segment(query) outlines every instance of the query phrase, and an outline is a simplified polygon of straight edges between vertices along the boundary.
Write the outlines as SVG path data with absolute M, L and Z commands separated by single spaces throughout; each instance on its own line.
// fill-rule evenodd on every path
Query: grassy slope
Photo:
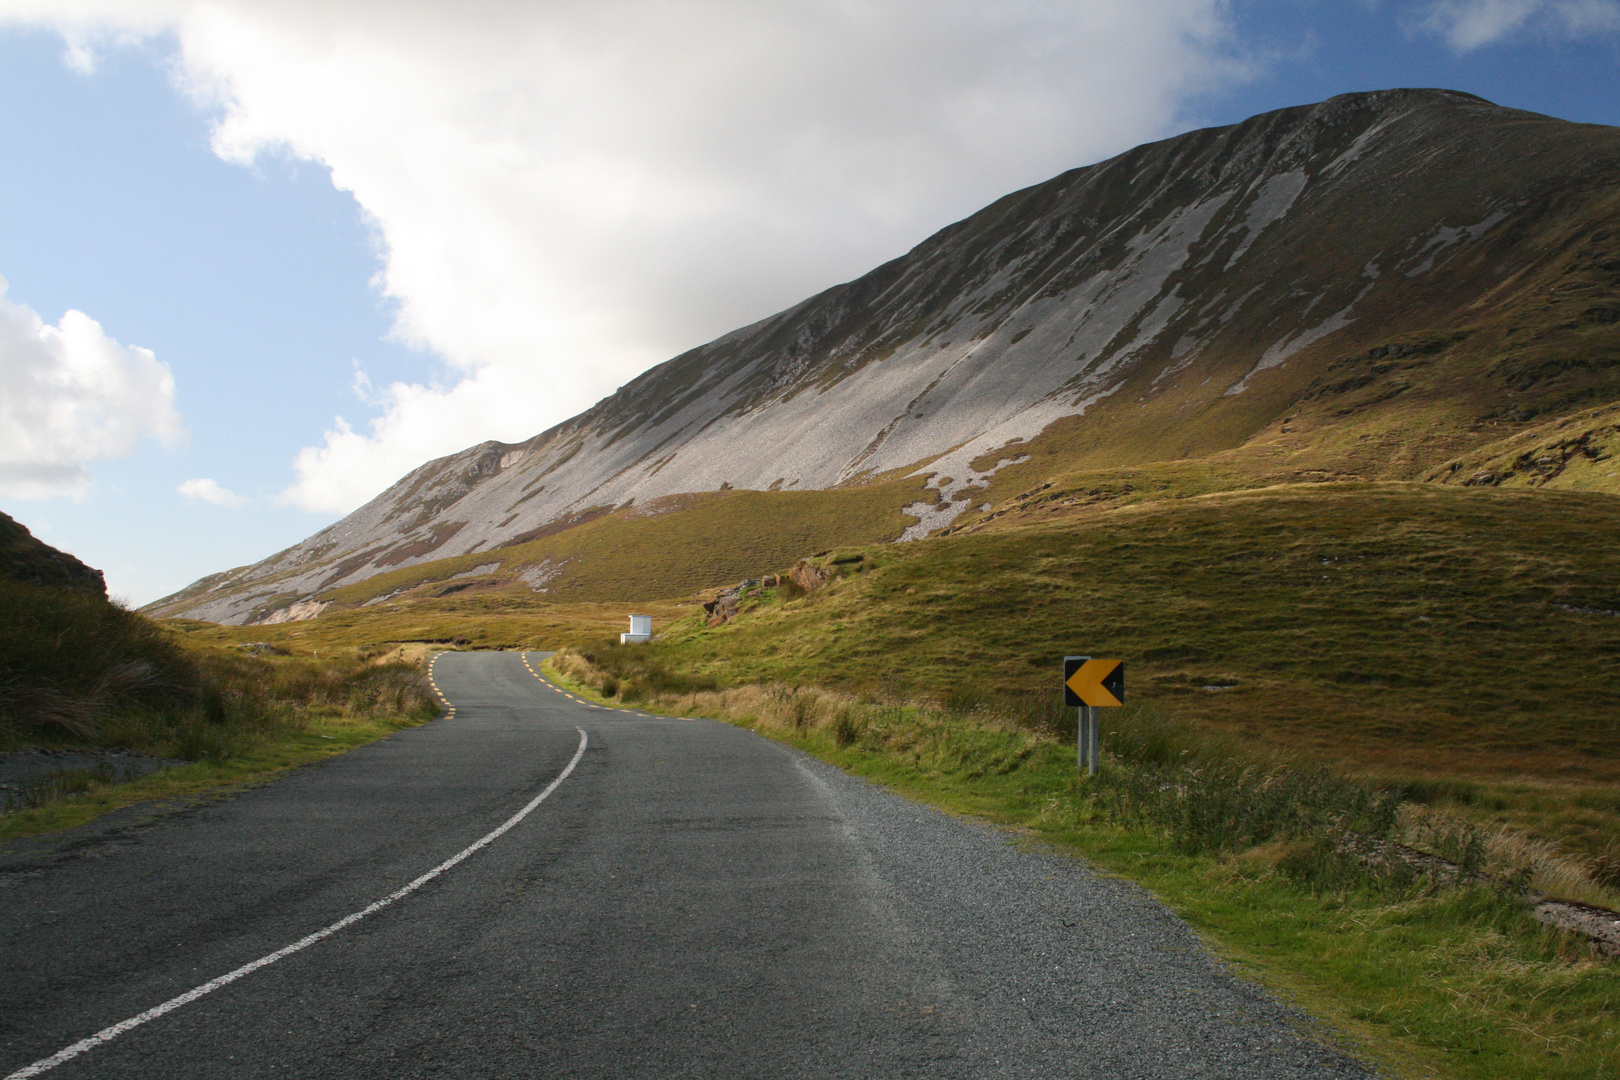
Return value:
M 727 491 L 674 496 L 595 519 L 556 534 L 519 545 L 445 559 L 392 571 L 317 596 L 342 608 L 363 605 L 378 598 L 429 599 L 443 593 L 450 579 L 465 592 L 511 587 L 507 593 L 515 602 L 534 598 L 541 587 L 546 601 L 568 604 L 649 601 L 690 594 L 698 590 L 751 577 L 800 556 L 843 542 L 878 542 L 892 539 L 916 520 L 899 508 L 921 499 L 932 501 L 919 479 L 899 479 L 831 491 Z M 524 585 L 518 578 L 540 567 L 551 575 Z M 492 564 L 499 567 L 479 575 L 467 572 Z
M 101 573 L 87 566 L 75 557 L 45 544 L 32 536 L 29 530 L 4 513 L 0 513 L 0 579 L 25 583 L 63 586 L 83 589 L 105 595 L 105 584 Z
M 627 629 L 626 614 L 650 614 L 658 627 L 688 615 L 698 606 L 692 601 L 579 604 L 553 602 L 520 585 L 471 590 L 442 598 L 405 596 L 371 608 L 328 610 L 317 619 L 264 626 L 226 626 L 193 620 L 164 620 L 164 624 L 179 630 L 196 642 L 220 646 L 265 642 L 299 657 L 351 654 L 356 651 L 418 642 L 448 648 L 535 649 L 594 642 Z
M 1620 853 L 1620 730 L 1610 706 L 1620 692 L 1620 617 L 1620 570 L 1609 548 L 1620 529 L 1620 499 L 1604 494 L 1412 484 L 1302 485 L 1201 494 L 1234 481 L 1207 463 L 1174 464 L 1062 477 L 988 525 L 919 545 L 866 547 L 865 570 L 804 599 L 767 606 L 724 628 L 704 629 L 694 601 L 561 603 L 520 584 L 489 583 L 439 598 L 429 586 L 365 609 L 334 607 L 314 621 L 237 629 L 185 623 L 199 642 L 269 641 L 300 655 L 417 640 L 482 647 L 546 647 L 597 642 L 623 629 L 629 610 L 652 615 L 666 638 L 654 648 L 682 667 L 730 683 L 776 680 L 866 691 L 881 687 L 946 700 L 957 694 L 1006 699 L 1053 693 L 1058 657 L 1077 650 L 1125 657 L 1133 700 L 1153 702 L 1190 722 L 1402 782 L 1433 781 L 1470 815 L 1519 825 L 1587 854 Z M 749 527 L 744 515 L 701 530 L 695 514 L 595 524 L 620 547 L 595 565 L 641 568 L 640 590 L 667 584 L 653 555 L 679 554 L 671 525 L 699 547 Z M 723 581 L 783 568 L 824 540 L 816 536 L 807 551 L 777 541 L 741 551 Z M 717 504 L 742 510 L 775 504 L 738 495 Z
M 1596 612 L 1620 610 L 1620 564 L 1610 552 L 1620 529 L 1620 498 L 1550 492 L 1385 484 L 1293 487 L 1149 502 L 1020 528 L 968 533 L 914 546 L 867 549 L 866 569 L 799 600 L 768 604 L 717 630 L 692 619 L 671 629 L 653 649 L 673 665 L 729 684 L 762 681 L 908 693 L 943 700 L 969 695 L 1006 699 L 1056 692 L 1059 658 L 1075 651 L 1124 657 L 1132 700 L 1152 702 L 1184 720 L 1382 777 L 1468 780 L 1452 789 L 1477 812 L 1517 820 L 1589 853 L 1620 841 L 1620 729 L 1611 706 L 1620 694 L 1620 617 Z
M 986 526 L 914 546 L 844 545 L 823 563 L 861 553 L 836 582 L 797 600 L 770 592 L 729 626 L 707 629 L 691 602 L 633 603 L 657 619 L 664 639 L 630 654 L 724 685 L 770 682 L 837 687 L 878 699 L 936 700 L 957 706 L 1054 698 L 1058 657 L 1075 650 L 1126 657 L 1131 695 L 1191 724 L 1395 780 L 1450 811 L 1511 824 L 1591 856 L 1613 848 L 1620 832 L 1620 730 L 1610 710 L 1620 676 L 1620 616 L 1620 566 L 1609 549 L 1620 528 L 1620 498 L 1597 493 L 1405 483 L 1254 487 L 1258 479 L 1214 462 L 1183 462 L 1063 475 Z M 1161 835 L 1090 818 L 1077 803 L 1071 750 L 1047 740 L 1007 754 L 966 728 L 904 753 L 835 739 L 824 729 L 770 731 L 912 796 L 1034 830 L 1161 894 L 1242 967 L 1300 1001 L 1405 1075 L 1581 1077 L 1618 1074 L 1613 965 L 1592 962 L 1574 942 L 1525 920 L 1518 902 L 1487 892 L 1431 895 L 1313 892 L 1278 876 L 1276 852 L 1186 855 Z M 274 641 L 296 653 L 459 636 L 486 646 L 588 644 L 622 628 L 630 603 L 561 603 L 509 584 L 437 597 L 427 588 L 370 608 L 334 609 L 312 622 L 235 629 L 185 624 L 198 642 Z M 810 551 L 785 547 L 774 564 L 757 556 L 720 580 L 783 568 Z M 621 566 L 653 566 L 626 546 L 613 556 Z M 709 544 L 724 531 L 676 521 Z M 725 529 L 750 528 L 742 514 Z

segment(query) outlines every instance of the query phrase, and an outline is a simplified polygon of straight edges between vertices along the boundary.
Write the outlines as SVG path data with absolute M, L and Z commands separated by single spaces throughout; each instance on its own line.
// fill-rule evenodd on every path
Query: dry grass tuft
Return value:
M 1441 856 L 1472 870 L 1477 869 L 1498 881 L 1560 899 L 1620 910 L 1620 890 L 1603 879 L 1603 861 L 1571 853 L 1560 845 L 1513 828 L 1481 826 L 1460 817 L 1419 804 L 1403 804 L 1396 839 L 1412 847 Z

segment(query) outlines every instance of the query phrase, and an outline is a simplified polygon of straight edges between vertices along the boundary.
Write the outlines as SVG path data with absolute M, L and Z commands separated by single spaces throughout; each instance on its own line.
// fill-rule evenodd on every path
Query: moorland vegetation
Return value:
M 57 768 L 27 777 L 6 791 L 0 835 L 15 836 L 64 827 L 131 801 L 197 793 L 226 784 L 250 782 L 435 716 L 439 708 L 422 674 L 423 650 L 363 650 L 294 657 L 266 643 L 207 644 L 131 610 L 105 596 L 100 575 L 34 539 L 8 517 L 2 521 L 9 559 L 0 578 L 0 752 L 52 752 L 94 758 L 98 751 L 117 750 L 169 762 L 172 767 L 130 784 L 111 767 Z

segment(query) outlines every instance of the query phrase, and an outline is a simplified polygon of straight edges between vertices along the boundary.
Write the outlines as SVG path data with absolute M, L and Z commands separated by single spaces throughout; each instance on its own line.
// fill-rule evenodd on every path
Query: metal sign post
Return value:
M 1097 772 L 1100 752 L 1100 740 L 1098 707 L 1120 707 L 1124 702 L 1124 673 L 1122 660 L 1096 659 L 1086 656 L 1069 656 L 1064 658 L 1064 678 L 1065 704 L 1078 707 L 1079 768 L 1093 775 Z
M 1083 705 L 1078 707 L 1080 727 L 1078 736 L 1081 746 L 1079 755 L 1081 766 L 1090 774 L 1095 774 L 1098 766 L 1095 756 L 1096 734 L 1093 726 L 1095 713 L 1092 707 Z

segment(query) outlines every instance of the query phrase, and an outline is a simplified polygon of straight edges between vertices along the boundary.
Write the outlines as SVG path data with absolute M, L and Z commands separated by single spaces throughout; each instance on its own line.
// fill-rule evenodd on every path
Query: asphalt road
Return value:
M 539 682 L 516 653 L 447 653 L 434 672 L 455 713 L 222 802 L 162 815 L 132 813 L 0 857 L 0 1077 L 362 911 L 473 844 L 532 802 L 588 744 L 572 773 L 510 830 L 395 902 L 325 938 L 47 1070 L 52 1080 L 85 1078 L 954 1077 L 1350 1077 L 1364 1072 L 1305 1036 L 1303 1019 L 1222 972 L 1183 925 L 1139 890 L 898 798 L 737 727 L 588 707 Z

